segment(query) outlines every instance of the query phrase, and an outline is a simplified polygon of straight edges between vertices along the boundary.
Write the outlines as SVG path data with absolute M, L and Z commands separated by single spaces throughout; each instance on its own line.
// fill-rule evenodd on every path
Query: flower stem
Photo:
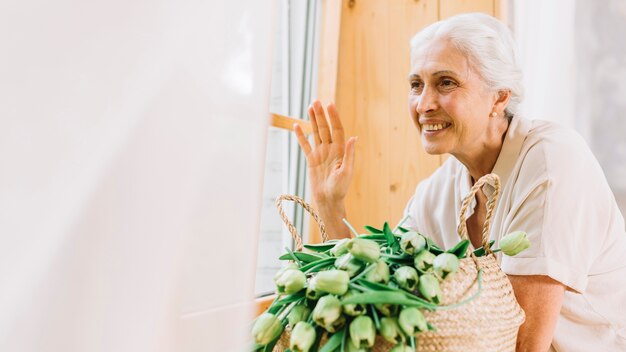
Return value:
M 380 332 L 380 322 L 379 317 L 374 305 L 372 304 L 370 304 L 371 312 L 372 310 L 372 315 L 374 319 L 375 326 L 378 332 L 379 330 Z
M 347 220 L 348 219 L 342 218 L 342 220 L 351 231 L 354 235 L 356 237 L 358 237 L 359 234 L 358 233 L 354 228 Z
M 373 270 L 376 264 L 377 263 L 370 263 L 372 264 L 368 264 L 368 265 L 363 271 L 349 281 L 352 283 L 356 281 L 362 277 L 370 271 Z

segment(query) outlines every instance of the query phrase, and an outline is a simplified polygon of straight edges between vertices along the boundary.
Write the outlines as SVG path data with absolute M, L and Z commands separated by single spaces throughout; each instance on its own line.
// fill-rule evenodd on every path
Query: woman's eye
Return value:
M 443 79 L 442 81 L 441 79 L 440 85 L 445 88 L 448 88 L 456 86 L 456 82 L 450 79 Z
M 411 89 L 421 89 L 423 84 L 422 83 L 422 82 L 417 81 L 413 81 L 410 83 Z

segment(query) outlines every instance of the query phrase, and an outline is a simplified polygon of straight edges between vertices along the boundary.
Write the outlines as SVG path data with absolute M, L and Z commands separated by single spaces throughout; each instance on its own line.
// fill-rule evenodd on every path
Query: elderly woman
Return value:
M 517 230 L 527 231 L 532 247 L 517 256 L 500 258 L 503 271 L 508 274 L 518 301 L 527 314 L 518 336 L 518 351 L 626 351 L 626 237 L 624 220 L 598 163 L 581 137 L 572 131 L 549 122 L 525 119 L 516 113 L 522 97 L 521 73 L 515 61 L 514 41 L 506 26 L 490 16 L 479 14 L 465 14 L 432 24 L 417 34 L 411 41 L 411 67 L 408 99 L 409 111 L 427 154 L 452 154 L 434 174 L 419 184 L 405 211 L 410 216 L 409 227 L 430 236 L 441 246 L 448 248 L 459 242 L 456 231 L 461 202 L 475 181 L 489 173 L 498 174 L 502 182 L 502 191 L 492 222 L 491 238 L 497 242 L 502 235 Z M 313 197 L 330 233 L 349 234 L 341 219 L 346 216 L 344 201 L 352 176 L 356 137 L 345 140 L 341 123 L 334 105 L 327 106 L 328 118 L 317 100 L 308 108 L 313 128 L 314 148 L 310 145 L 299 126 L 295 128 L 299 143 L 306 156 Z M 481 246 L 481 229 L 486 216 L 486 204 L 494 189 L 487 184 L 475 199 L 472 214 L 467 223 L 470 240 L 475 247 Z

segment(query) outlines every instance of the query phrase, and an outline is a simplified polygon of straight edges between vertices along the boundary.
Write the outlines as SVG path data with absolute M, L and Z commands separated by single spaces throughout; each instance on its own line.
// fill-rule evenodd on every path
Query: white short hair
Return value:
M 480 13 L 469 13 L 459 15 L 431 24 L 416 34 L 411 40 L 411 62 L 412 66 L 420 50 L 426 45 L 440 39 L 448 39 L 459 50 L 466 55 L 489 89 L 495 91 L 508 90 L 512 93 L 505 111 L 505 114 L 509 119 L 518 112 L 518 108 L 523 96 L 522 72 L 517 63 L 516 46 L 512 35 L 508 27 L 498 20 L 488 15 Z

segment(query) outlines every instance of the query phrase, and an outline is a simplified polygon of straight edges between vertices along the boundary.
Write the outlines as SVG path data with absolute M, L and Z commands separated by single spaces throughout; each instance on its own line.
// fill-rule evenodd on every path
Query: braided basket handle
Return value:
M 301 205 L 315 220 L 319 226 L 321 235 L 323 242 L 326 242 L 328 239 L 325 228 L 325 225 L 312 206 L 307 203 L 301 198 L 297 196 L 293 195 L 280 195 L 276 200 L 276 206 L 281 217 L 283 221 L 287 226 L 296 245 L 296 249 L 299 251 L 303 249 L 302 236 L 298 234 L 297 230 L 287 217 L 282 206 L 282 201 L 287 200 L 295 202 Z
M 482 245 L 485 251 L 485 254 L 491 254 L 493 253 L 489 246 L 490 222 L 501 190 L 500 179 L 497 175 L 492 173 L 483 176 L 474 184 L 469 193 L 463 200 L 461 210 L 459 217 L 459 224 L 457 231 L 461 239 L 469 239 L 466 221 L 467 221 L 466 214 L 469 207 L 477 192 L 482 189 L 482 186 L 486 183 L 490 181 L 493 183 L 495 190 L 492 198 L 487 203 L 487 212 L 482 233 Z M 473 255 L 473 251 L 469 252 Z

